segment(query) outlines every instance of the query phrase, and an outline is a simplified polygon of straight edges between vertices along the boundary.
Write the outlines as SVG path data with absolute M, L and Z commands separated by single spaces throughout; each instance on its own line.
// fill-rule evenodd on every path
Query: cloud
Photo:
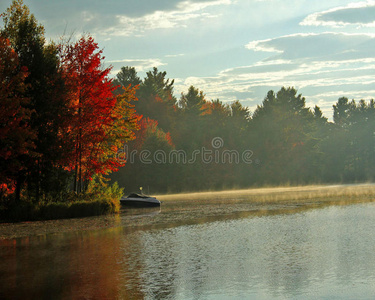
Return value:
M 367 27 L 375 27 L 375 1 L 371 0 L 364 2 L 357 2 L 349 4 L 346 6 L 337 7 L 332 9 L 321 12 L 314 13 L 306 17 L 300 24 L 304 26 L 319 26 L 338 27 L 342 27 L 352 25 Z
M 266 52 L 283 53 L 283 51 L 275 48 L 271 45 L 269 44 L 271 44 L 273 40 L 271 39 L 264 39 L 266 40 L 253 41 L 249 43 L 245 46 L 247 49 L 257 51 Z
M 183 82 L 179 82 L 179 89 L 185 89 L 192 84 L 204 91 L 209 99 L 233 100 L 238 99 L 251 108 L 256 106 L 270 89 L 277 90 L 284 86 L 294 86 L 305 96 L 309 104 L 315 103 L 320 106 L 326 116 L 331 117 L 332 104 L 336 102 L 338 97 L 345 96 L 349 98 L 363 99 L 369 99 L 375 83 L 375 59 L 373 52 L 375 45 L 375 37 L 369 34 L 326 33 L 294 34 L 271 39 L 254 41 L 247 44 L 246 48 L 252 51 L 262 51 L 271 55 L 265 59 L 248 65 L 223 70 L 213 77 L 190 77 Z
M 146 72 L 150 70 L 154 67 L 159 67 L 167 64 L 163 62 L 160 59 L 156 58 L 149 58 L 147 59 L 125 59 L 108 61 L 105 63 L 112 65 L 113 69 L 111 73 L 113 75 L 115 75 L 120 71 L 121 67 L 125 66 L 129 66 L 134 67 L 137 71 L 138 72 Z
M 207 7 L 222 5 L 227 5 L 232 3 L 232 0 L 222 0 L 208 1 L 188 0 L 178 2 L 173 10 L 156 10 L 148 14 L 138 17 L 133 17 L 126 14 L 118 14 L 115 16 L 116 24 L 104 30 L 101 30 L 102 33 L 114 36 L 121 36 L 142 35 L 148 31 L 158 29 L 169 29 L 187 26 L 187 22 L 196 19 L 206 19 L 216 17 L 218 16 L 205 11 Z
M 172 58 L 181 57 L 185 55 L 186 54 L 180 53 L 178 54 L 169 54 L 164 56 L 168 58 Z
M 49 0 L 47 1 L 30 1 L 30 8 L 32 12 L 36 13 L 36 17 L 45 25 L 48 35 L 53 37 L 59 36 L 65 32 L 69 35 L 72 31 L 77 33 L 88 32 L 106 35 L 118 36 L 143 35 L 147 30 L 181 27 L 186 26 L 187 21 L 199 18 L 208 18 L 218 16 L 214 14 L 207 12 L 207 8 L 231 4 L 233 0 L 125 0 L 110 0 L 102 1 L 82 0 L 78 1 L 74 0 Z M 5 4 L 1 3 L 0 6 L 6 8 Z
M 299 33 L 266 40 L 252 41 L 245 46 L 248 50 L 278 53 L 272 57 L 273 61 L 275 58 L 282 59 L 292 59 L 322 57 L 329 55 L 334 56 L 338 55 L 342 57 L 353 55 L 353 52 L 358 52 L 369 51 L 368 55 L 373 56 L 370 48 L 363 49 L 363 45 L 370 41 L 374 41 L 375 35 L 363 33 L 364 34 L 357 34 L 339 33 L 328 32 L 324 33 Z

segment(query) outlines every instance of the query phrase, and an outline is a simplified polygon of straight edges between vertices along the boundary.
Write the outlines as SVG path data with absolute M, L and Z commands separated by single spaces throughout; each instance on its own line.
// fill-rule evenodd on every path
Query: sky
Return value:
M 45 26 L 47 39 L 58 41 L 62 35 L 80 38 L 84 34 L 91 34 L 104 52 L 106 66 L 112 66 L 112 76 L 116 75 L 122 66 L 134 66 L 142 79 L 153 66 L 167 73 L 168 78 L 175 79 L 174 92 L 177 98 L 192 85 L 204 92 L 208 100 L 220 99 L 226 104 L 238 99 L 252 111 L 261 103 L 269 90 L 278 91 L 282 86 L 295 88 L 304 96 L 308 107 L 319 106 L 327 118 L 332 119 L 332 106 L 341 97 L 358 100 L 375 98 L 375 0 L 360 1 L 350 0 L 159 0 L 23 0 L 39 22 Z M 0 0 L 0 12 L 11 5 L 11 0 Z

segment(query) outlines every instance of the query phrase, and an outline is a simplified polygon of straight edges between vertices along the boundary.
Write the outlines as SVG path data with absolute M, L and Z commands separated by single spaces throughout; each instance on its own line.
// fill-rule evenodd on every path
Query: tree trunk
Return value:
M 74 184 L 73 189 L 76 194 L 77 192 L 77 187 L 78 171 L 78 163 L 76 159 L 75 171 L 74 182 Z
M 21 174 L 18 174 L 16 183 L 15 198 L 15 202 L 18 203 L 20 202 L 20 195 L 24 181 L 25 178 L 24 178 L 23 174 L 19 173 Z
M 40 160 L 38 160 L 37 163 L 37 169 L 36 180 L 35 178 L 36 183 L 35 190 L 36 188 L 35 195 L 36 200 L 35 198 L 36 203 L 39 202 L 40 196 Z

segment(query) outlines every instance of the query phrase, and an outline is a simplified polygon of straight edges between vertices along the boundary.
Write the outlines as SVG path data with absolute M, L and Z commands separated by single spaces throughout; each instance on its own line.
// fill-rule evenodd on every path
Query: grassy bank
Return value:
M 19 202 L 9 201 L 7 205 L 0 205 L 0 220 L 8 221 L 12 222 L 61 219 L 77 218 L 117 213 L 120 211 L 120 202 L 119 200 L 123 193 L 123 189 L 119 188 L 116 182 L 110 186 L 99 183 L 93 182 L 85 193 L 77 194 L 72 192 L 65 195 L 64 201 L 55 201 L 52 199 L 36 202 L 31 199 L 23 198 Z
M 120 204 L 118 200 L 114 201 L 111 199 L 100 199 L 92 201 L 60 202 L 44 203 L 36 204 L 24 201 L 7 209 L 3 213 L 2 219 L 9 221 L 29 221 L 42 220 L 61 219 L 93 216 L 120 212 Z

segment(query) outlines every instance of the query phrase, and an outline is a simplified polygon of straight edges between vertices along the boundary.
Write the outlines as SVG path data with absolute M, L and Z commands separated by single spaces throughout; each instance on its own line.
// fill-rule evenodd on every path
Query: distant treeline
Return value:
M 150 193 L 204 190 L 268 185 L 348 182 L 360 182 L 373 180 L 375 137 L 375 101 L 350 101 L 346 98 L 340 98 L 333 107 L 333 122 L 329 122 L 318 106 L 311 108 L 306 107 L 306 101 L 295 89 L 282 87 L 277 93 L 269 91 L 261 104 L 252 112 L 238 101 L 226 104 L 219 100 L 207 100 L 202 90 L 192 86 L 177 99 L 173 92 L 173 80 L 166 79 L 166 72 L 160 72 L 155 68 L 147 73 L 142 81 L 133 67 L 123 67 L 117 76 L 116 84 L 126 87 L 137 87 L 135 108 L 138 114 L 142 114 L 141 130 L 136 133 L 137 138 L 124 146 L 118 155 L 118 159 L 127 159 L 126 165 L 117 172 L 112 174 L 112 178 L 128 191 L 137 190 L 141 187 Z

